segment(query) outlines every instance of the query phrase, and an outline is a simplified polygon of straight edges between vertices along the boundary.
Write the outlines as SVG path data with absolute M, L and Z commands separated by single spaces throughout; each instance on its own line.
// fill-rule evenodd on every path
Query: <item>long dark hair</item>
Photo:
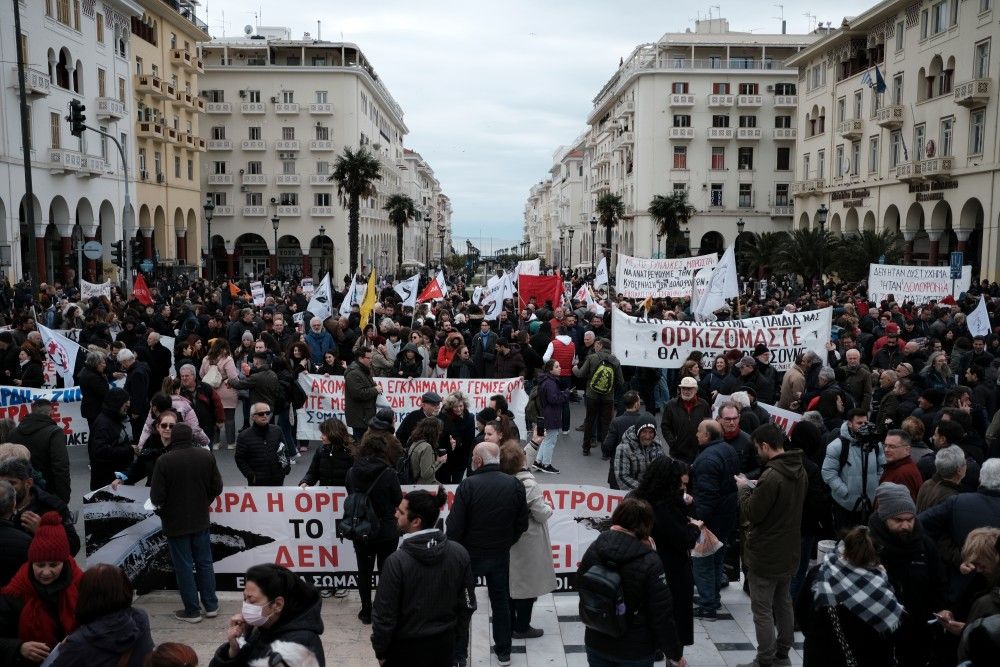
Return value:
M 688 473 L 688 467 L 686 463 L 677 459 L 666 457 L 659 457 L 652 460 L 642 475 L 639 485 L 632 495 L 653 504 L 666 500 L 680 500 L 682 496 L 682 477 Z

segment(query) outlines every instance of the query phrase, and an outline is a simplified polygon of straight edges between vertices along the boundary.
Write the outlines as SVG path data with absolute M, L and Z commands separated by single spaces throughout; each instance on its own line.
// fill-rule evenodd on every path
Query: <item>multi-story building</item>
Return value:
M 76 257 L 68 261 L 74 238 L 102 241 L 105 261 L 85 262 L 83 275 L 93 282 L 119 275 L 110 262 L 110 245 L 122 237 L 122 223 L 125 200 L 124 169 L 114 144 L 89 130 L 78 138 L 72 135 L 66 117 L 72 99 L 85 105 L 86 124 L 107 131 L 131 150 L 132 130 L 131 59 L 130 24 L 143 10 L 135 0 L 47 0 L 20 4 L 21 30 L 20 46 L 25 62 L 25 88 L 29 112 L 32 194 L 28 201 L 24 175 L 16 39 L 0 40 L 3 65 L 0 69 L 3 111 L 0 123 L 0 221 L 0 263 L 11 277 L 28 277 L 29 256 L 33 254 L 38 270 L 31 280 L 66 280 L 75 275 Z M 0 23 L 12 32 L 14 24 L 12 3 L 0 3 Z M 29 207 L 34 221 L 35 247 L 30 247 L 26 213 Z
M 137 0 L 144 13 L 131 21 L 133 69 L 131 82 L 134 99 L 134 146 L 131 157 L 137 184 L 137 230 L 144 242 L 144 259 L 156 259 L 158 267 L 171 266 L 179 269 L 200 264 L 202 200 L 201 154 L 206 150 L 206 142 L 199 130 L 205 104 L 199 93 L 199 75 L 204 71 L 197 51 L 198 43 L 209 40 L 208 25 L 196 18 L 192 1 Z
M 590 198 L 584 187 L 584 163 L 586 154 L 582 135 L 571 146 L 559 146 L 553 154 L 553 162 L 546 180 L 534 186 L 527 207 L 525 219 L 525 236 L 531 244 L 531 249 L 552 266 L 589 268 L 591 260 L 592 241 L 589 222 Z
M 626 215 L 616 231 L 615 251 L 646 257 L 656 256 L 664 249 L 647 209 L 652 197 L 685 190 L 696 213 L 688 226 L 692 251 L 718 251 L 735 242 L 741 220 L 747 233 L 791 228 L 792 208 L 788 190 L 793 179 L 798 84 L 796 71 L 785 67 L 785 61 L 814 40 L 816 36 L 730 32 L 726 19 L 699 20 L 694 31 L 664 34 L 657 43 L 638 45 L 594 99 L 586 142 L 592 154 L 587 186 L 594 202 L 605 193 L 617 193 L 623 197 Z
M 387 197 L 402 190 L 403 138 L 407 132 L 401 107 L 396 103 L 359 47 L 355 44 L 314 40 L 308 33 L 294 41 L 286 28 L 258 28 L 254 35 L 236 39 L 217 39 L 199 46 L 205 73 L 201 79 L 206 115 L 202 130 L 208 149 L 201 166 L 204 188 L 214 203 L 209 258 L 217 275 L 273 272 L 275 263 L 282 273 L 316 276 L 323 270 L 340 277 L 349 272 L 347 212 L 330 177 L 336 157 L 345 146 L 355 148 L 365 145 L 376 150 L 383 167 L 376 196 L 362 201 L 359 252 L 361 265 L 387 269 L 394 265 L 395 232 L 383 207 Z
M 901 232 L 905 242 L 904 262 L 931 265 L 946 263 L 948 251 L 965 250 L 965 260 L 981 278 L 997 279 L 1000 249 L 996 221 L 1000 211 L 998 120 L 997 85 L 992 81 L 999 68 L 991 41 L 998 34 L 993 0 L 944 0 L 909 2 L 889 0 L 843 22 L 840 28 L 790 59 L 789 65 L 798 69 L 799 94 L 796 178 L 793 188 L 796 227 L 812 228 L 821 222 L 820 209 L 826 211 L 826 228 L 835 233 L 852 233 L 861 230 L 892 230 Z M 885 82 L 884 93 L 868 86 L 868 79 Z
M 404 260 L 413 263 L 418 262 L 425 267 L 435 256 L 430 242 L 438 236 L 437 223 L 437 208 L 438 196 L 441 192 L 440 184 L 432 169 L 419 153 L 409 149 L 404 149 L 403 172 L 403 192 L 411 197 L 417 209 L 417 218 L 410 223 L 404 234 Z

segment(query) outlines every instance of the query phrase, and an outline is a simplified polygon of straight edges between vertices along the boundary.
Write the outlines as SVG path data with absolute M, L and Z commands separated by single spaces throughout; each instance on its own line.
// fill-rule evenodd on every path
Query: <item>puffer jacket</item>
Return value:
M 422 377 L 424 365 L 423 358 L 415 344 L 411 343 L 407 343 L 396 357 L 394 362 L 393 373 L 394 376 L 404 378 L 418 378 Z M 407 352 L 413 353 L 413 359 L 407 359 Z
M 321 615 L 322 600 L 316 591 L 310 589 L 308 599 L 304 601 L 303 610 L 299 613 L 286 618 L 282 617 L 274 626 L 267 628 L 260 627 L 250 628 L 244 636 L 246 642 L 234 658 L 229 657 L 229 642 L 224 643 L 218 648 L 209 664 L 209 667 L 247 667 L 254 660 L 265 659 L 265 664 L 272 651 L 272 645 L 277 642 L 297 644 L 306 648 L 316 659 L 320 667 L 325 667 L 325 658 L 324 649 L 320 638 L 325 628 Z
M 828 444 L 822 467 L 822 478 L 830 489 L 832 498 L 839 506 L 848 511 L 854 511 L 855 505 L 862 494 L 863 486 L 869 500 L 873 501 L 875 492 L 885 466 L 884 452 L 881 446 L 869 453 L 867 477 L 863 485 L 862 474 L 862 451 L 860 446 L 854 446 L 856 440 L 849 430 L 849 422 L 844 422 L 841 427 L 839 437 Z M 844 440 L 848 442 L 850 447 L 847 462 L 841 471 L 839 463 Z
M 237 434 L 234 459 L 238 468 L 251 486 L 281 486 L 288 471 L 282 468 L 278 458 L 278 449 L 284 447 L 282 430 L 277 426 L 272 424 L 261 425 L 254 424 Z
M 668 658 L 676 661 L 682 657 L 682 647 L 678 640 L 672 614 L 672 602 L 661 559 L 654 549 L 629 534 L 615 530 L 602 532 L 584 554 L 577 571 L 577 580 L 594 566 L 614 564 L 621 575 L 626 611 L 630 613 L 628 628 L 624 636 L 616 638 L 589 628 L 585 629 L 585 645 L 603 655 L 622 661 L 635 661 L 652 658 L 656 651 L 663 651 Z
M 109 391 L 104 401 L 101 412 L 95 420 L 88 442 L 88 452 L 90 461 L 91 477 L 90 490 L 96 490 L 111 483 L 115 478 L 114 471 L 127 469 L 132 462 L 133 454 L 130 437 L 127 429 L 128 417 L 120 411 L 122 407 L 128 400 L 128 395 L 124 390 L 115 388 Z
M 373 538 L 373 542 L 394 542 L 398 539 L 397 526 L 394 516 L 396 508 L 402 500 L 402 493 L 396 472 L 388 466 L 384 460 L 369 456 L 365 456 L 358 459 L 347 473 L 345 485 L 348 493 L 367 492 L 372 507 L 381 521 L 379 534 Z
M 799 558 L 802 515 L 808 489 L 808 476 L 803 466 L 803 454 L 801 450 L 790 450 L 767 460 L 756 486 L 745 486 L 738 491 L 741 514 L 741 520 L 749 525 L 744 543 L 743 555 L 748 568 L 759 576 L 774 578 L 793 575 L 798 568 Z
M 737 489 L 734 476 L 739 473 L 739 459 L 734 449 L 722 440 L 714 440 L 702 448 L 691 467 L 691 476 L 692 480 L 691 493 L 694 498 L 695 513 L 720 540 L 726 541 L 737 524 Z
M 78 627 L 59 644 L 55 657 L 50 656 L 49 667 L 79 667 L 85 665 L 89 667 L 141 667 L 154 649 L 147 612 L 134 606 L 104 615 L 85 625 Z M 123 663 L 119 661 L 126 655 L 130 657 Z
M 299 484 L 327 486 L 344 486 L 346 479 L 347 473 L 353 464 L 353 460 L 349 452 L 342 446 L 335 446 L 330 443 L 317 448 L 309 467 L 304 477 L 300 480 Z

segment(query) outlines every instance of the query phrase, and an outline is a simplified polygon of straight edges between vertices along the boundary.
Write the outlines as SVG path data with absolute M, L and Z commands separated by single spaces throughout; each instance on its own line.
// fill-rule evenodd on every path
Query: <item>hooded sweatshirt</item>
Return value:
M 146 657 L 152 653 L 154 646 L 151 636 L 148 616 L 143 609 L 132 607 L 112 612 L 76 629 L 58 647 L 55 657 L 51 656 L 47 664 L 51 667 L 116 667 L 121 657 L 132 651 L 124 667 L 138 667 L 144 664 Z
M 799 566 L 800 541 L 802 512 L 808 488 L 808 476 L 803 466 L 803 454 L 801 450 L 788 450 L 771 458 L 765 463 L 756 485 L 742 487 L 738 494 L 741 518 L 749 525 L 743 553 L 749 570 L 762 577 L 792 576 Z

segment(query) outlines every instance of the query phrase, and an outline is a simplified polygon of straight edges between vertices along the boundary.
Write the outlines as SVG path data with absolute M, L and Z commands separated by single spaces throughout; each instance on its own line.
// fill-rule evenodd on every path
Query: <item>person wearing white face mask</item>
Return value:
M 324 629 L 321 613 L 322 600 L 315 588 L 286 568 L 273 564 L 261 564 L 249 568 L 245 576 L 244 599 L 241 612 L 231 617 L 227 632 L 227 641 L 216 650 L 208 667 L 248 667 L 253 661 L 266 660 L 273 654 L 282 655 L 288 644 L 297 644 L 310 653 L 320 667 L 325 667 L 324 652 L 320 637 Z

